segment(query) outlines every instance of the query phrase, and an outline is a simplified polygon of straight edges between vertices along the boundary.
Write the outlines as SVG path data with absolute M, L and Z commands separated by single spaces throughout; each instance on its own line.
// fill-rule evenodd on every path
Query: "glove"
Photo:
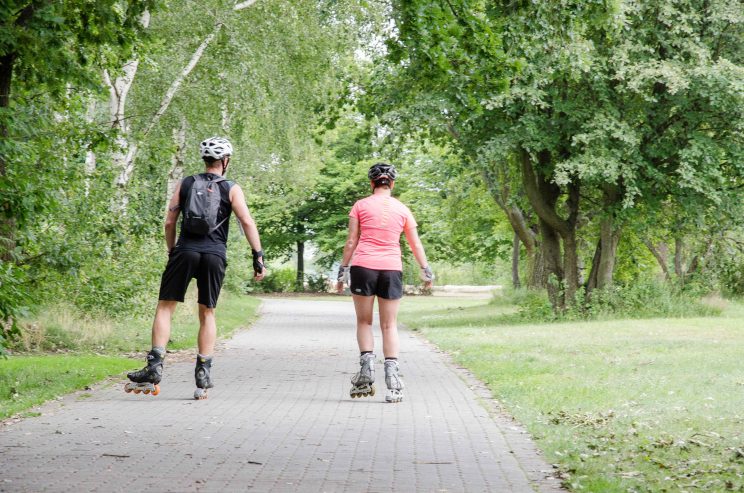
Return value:
M 432 271 L 430 267 L 427 265 L 426 267 L 422 267 L 421 269 L 420 276 L 421 280 L 425 282 L 432 282 L 435 278 L 435 276 Z
M 263 257 L 264 255 L 262 250 L 258 251 L 252 250 L 254 272 L 258 274 L 262 273 L 264 269 L 264 261 Z
M 337 281 L 346 283 L 347 285 L 350 284 L 350 267 L 348 266 L 340 265 L 339 268 L 337 277 Z

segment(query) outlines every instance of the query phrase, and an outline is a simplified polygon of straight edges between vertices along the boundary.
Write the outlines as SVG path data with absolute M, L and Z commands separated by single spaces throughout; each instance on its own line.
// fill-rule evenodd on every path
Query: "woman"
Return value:
M 417 233 L 417 224 L 409 209 L 391 195 L 397 174 L 394 165 L 379 163 L 372 166 L 368 173 L 372 194 L 356 202 L 350 212 L 349 232 L 338 274 L 337 291 L 341 293 L 345 282 L 349 285 L 353 297 L 357 320 L 357 340 L 360 352 L 360 370 L 352 379 L 351 397 L 373 396 L 375 392 L 374 341 L 372 330 L 374 301 L 377 296 L 385 360 L 385 382 L 387 387 L 386 402 L 398 402 L 402 400 L 404 386 L 398 374 L 399 341 L 397 327 L 397 313 L 403 292 L 400 235 L 404 231 L 415 258 L 421 267 L 421 278 L 429 288 L 435 276 L 428 265 L 423 247 Z

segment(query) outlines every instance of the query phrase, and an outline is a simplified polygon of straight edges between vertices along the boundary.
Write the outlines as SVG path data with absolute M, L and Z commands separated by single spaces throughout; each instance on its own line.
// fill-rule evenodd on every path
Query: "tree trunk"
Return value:
M 565 222 L 566 227 L 565 230 L 559 230 L 563 241 L 563 245 L 564 261 L 563 265 L 565 276 L 565 289 L 566 303 L 571 306 L 575 301 L 575 296 L 580 284 L 579 264 L 578 255 L 578 246 L 576 236 L 576 227 L 579 217 L 580 193 L 580 187 L 578 182 L 572 182 L 567 185 L 568 191 L 568 196 L 565 204 L 568 210 L 568 218 Z
M 660 242 L 658 246 L 655 246 L 651 241 L 643 239 L 643 242 L 654 256 L 661 268 L 664 275 L 666 281 L 671 281 L 671 276 L 668 265 L 668 247 L 666 243 Z
M 617 247 L 619 240 L 619 231 L 614 230 L 614 221 L 612 217 L 608 217 L 601 220 L 600 225 L 600 242 L 601 246 L 598 264 L 597 281 L 596 288 L 603 289 L 612 286 L 614 281 L 613 277 L 617 251 Z
M 304 255 L 305 243 L 302 241 L 298 241 L 296 245 L 297 245 L 297 271 L 296 290 L 300 292 L 304 291 Z
M 530 227 L 521 208 L 513 204 L 509 205 L 511 191 L 504 178 L 499 180 L 496 173 L 489 169 L 483 169 L 481 173 L 488 190 L 494 201 L 505 214 L 512 228 L 525 248 L 527 263 L 527 270 L 526 283 L 529 288 L 542 288 L 546 286 L 546 277 L 541 249 L 539 244 L 537 232 Z
M 579 281 L 578 262 L 578 251 L 576 243 L 576 227 L 579 215 L 580 185 L 576 182 L 569 183 L 567 187 L 568 196 L 566 202 L 568 213 L 568 219 L 561 218 L 555 210 L 561 191 L 558 186 L 533 167 L 532 159 L 527 151 L 522 148 L 520 155 L 523 182 L 526 194 L 535 212 L 540 220 L 540 230 L 542 234 L 544 259 L 548 281 L 548 292 L 555 310 L 564 310 L 567 303 L 573 304 Z M 547 166 L 551 159 L 549 153 L 541 152 L 539 156 L 540 168 Z M 563 257 L 561 261 L 561 239 L 563 243 Z
M 687 270 L 687 275 L 693 274 L 700 269 L 701 262 L 712 253 L 714 241 L 711 237 L 706 242 L 703 251 L 695 256 L 690 263 Z
M 527 262 L 527 266 L 526 283 L 528 288 L 535 289 L 545 288 L 547 285 L 547 277 L 543 250 L 539 242 L 536 247 L 526 252 Z
M 564 278 L 564 275 L 562 267 L 560 242 L 558 233 L 548 224 L 540 218 L 541 235 L 542 239 L 541 244 L 547 281 L 546 285 L 550 301 L 555 310 L 565 310 L 565 299 L 563 295 L 562 283 Z
M 520 248 L 521 243 L 518 235 L 515 232 L 513 239 L 512 262 L 512 281 L 514 289 L 519 289 L 521 286 L 519 274 Z
M 602 245 L 602 241 L 603 240 L 599 239 L 596 246 L 594 255 L 593 255 L 590 274 L 585 286 L 587 298 L 590 296 L 592 291 L 597 288 L 597 279 L 599 268 L 599 264 L 601 255 Z
M 564 285 L 566 305 L 574 305 L 576 295 L 579 285 L 578 250 L 575 235 L 572 231 L 562 237 L 563 249 L 563 263 L 565 279 Z
M 679 280 L 680 284 L 684 284 L 685 271 L 684 268 L 684 256 L 683 258 L 684 242 L 681 237 L 677 237 L 675 241 L 674 266 L 676 275 Z

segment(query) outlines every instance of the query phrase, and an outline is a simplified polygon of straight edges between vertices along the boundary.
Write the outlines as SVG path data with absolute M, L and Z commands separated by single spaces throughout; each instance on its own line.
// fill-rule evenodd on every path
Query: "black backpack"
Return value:
M 191 234 L 205 236 L 211 233 L 219 227 L 228 217 L 219 222 L 217 221 L 222 195 L 222 191 L 219 182 L 227 181 L 224 177 L 217 177 L 212 180 L 208 180 L 204 175 L 194 175 L 194 181 L 188 193 L 183 209 L 184 217 L 182 225 L 183 230 Z

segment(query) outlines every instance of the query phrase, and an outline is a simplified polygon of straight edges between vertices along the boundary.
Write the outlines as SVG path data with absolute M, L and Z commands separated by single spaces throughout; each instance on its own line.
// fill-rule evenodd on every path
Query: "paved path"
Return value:
M 403 403 L 384 404 L 382 365 L 378 364 L 378 394 L 373 398 L 351 400 L 348 394 L 350 376 L 357 369 L 353 307 L 349 301 L 338 302 L 273 299 L 264 302 L 261 319 L 250 330 L 240 333 L 219 352 L 212 371 L 216 384 L 207 401 L 193 401 L 193 363 L 167 363 L 161 395 L 155 397 L 123 393 L 123 382 L 104 384 L 88 395 L 78 393 L 44 407 L 42 416 L 0 427 L 0 491 L 176 491 L 415 492 L 510 492 L 557 491 L 554 481 L 544 479 L 549 468 L 535 453 L 532 444 L 506 417 L 490 416 L 464 374 L 447 363 L 444 356 L 410 333 L 402 331 L 401 372 L 408 389 Z

